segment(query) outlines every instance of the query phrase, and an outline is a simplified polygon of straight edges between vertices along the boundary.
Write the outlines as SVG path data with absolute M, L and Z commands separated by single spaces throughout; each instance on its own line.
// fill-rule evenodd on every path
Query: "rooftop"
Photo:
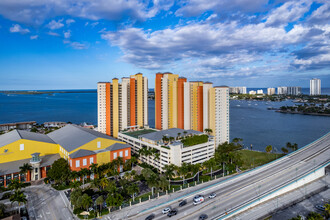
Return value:
M 30 132 L 23 130 L 14 130 L 5 134 L 1 135 L 0 136 L 0 147 L 2 147 L 9 144 L 21 139 L 43 142 L 49 143 L 56 144 L 51 138 L 44 134 L 34 133 L 35 132 Z
M 181 136 L 185 134 L 183 133 L 186 132 L 186 135 L 194 134 L 196 135 L 200 135 L 204 133 L 198 131 L 192 130 L 186 130 L 178 128 L 170 128 L 172 129 L 163 130 L 150 133 L 141 135 L 138 136 L 141 137 L 151 140 L 155 141 L 159 141 L 162 140 L 163 136 L 170 137 L 174 137 L 174 138 L 178 136 L 178 133 L 181 133 Z
M 133 131 L 123 132 L 123 134 L 136 138 L 137 138 L 142 135 L 152 133 L 157 132 L 157 130 L 151 129 L 142 129 L 144 130 Z

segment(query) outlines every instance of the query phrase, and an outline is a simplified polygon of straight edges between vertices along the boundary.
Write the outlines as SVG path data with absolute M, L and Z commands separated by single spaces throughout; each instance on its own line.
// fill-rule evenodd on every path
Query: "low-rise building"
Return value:
M 35 125 L 37 124 L 36 121 L 29 121 L 27 122 L 18 122 L 12 123 L 0 124 L 0 131 L 8 131 L 14 129 L 19 129 L 23 130 L 30 129 Z
M 117 137 L 123 141 L 132 146 L 132 151 L 137 154 L 140 154 L 140 158 L 141 162 L 144 162 L 153 166 L 161 171 L 165 171 L 163 169 L 165 165 L 173 164 L 180 167 L 184 163 L 195 164 L 204 162 L 214 156 L 215 148 L 214 137 L 201 132 L 193 130 L 187 130 L 176 128 L 172 128 L 170 129 L 160 131 L 151 129 L 145 129 L 137 131 L 120 132 Z M 152 153 L 143 153 L 147 151 Z
M 14 130 L 0 136 L 0 186 L 6 186 L 14 179 L 20 179 L 22 182 L 38 180 L 47 176 L 47 172 L 55 160 L 62 158 L 68 160 L 71 170 L 78 171 L 83 168 L 87 168 L 94 163 L 102 164 L 110 162 L 120 156 L 124 161 L 131 158 L 131 147 L 123 142 L 107 135 L 90 129 L 74 125 L 69 124 L 46 135 L 22 130 Z M 20 167 L 27 163 L 31 165 L 33 169 L 25 174 L 20 174 Z
M 44 122 L 43 124 L 45 128 L 52 128 L 59 127 L 63 127 L 68 123 L 64 122 L 59 122 L 53 121 L 55 122 Z
M 258 93 L 254 90 L 250 90 L 249 93 L 251 95 L 256 95 Z
M 264 94 L 262 89 L 258 89 L 260 90 L 257 90 L 257 94 Z

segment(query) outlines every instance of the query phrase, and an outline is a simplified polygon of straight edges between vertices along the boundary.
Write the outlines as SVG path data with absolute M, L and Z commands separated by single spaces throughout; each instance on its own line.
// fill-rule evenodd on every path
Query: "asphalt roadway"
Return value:
M 299 150 L 279 159 L 274 162 L 218 183 L 213 184 L 198 190 L 189 192 L 186 196 L 181 196 L 175 199 L 160 204 L 154 205 L 152 201 L 147 202 L 147 204 L 142 206 L 138 214 L 129 216 L 128 219 L 144 219 L 151 214 L 155 214 L 155 219 L 166 219 L 170 218 L 160 212 L 167 206 L 178 209 L 178 214 L 170 219 L 198 219 L 201 214 L 207 214 L 210 219 L 219 219 L 224 217 L 246 204 L 257 199 L 275 189 L 291 181 L 299 178 L 315 168 L 326 163 L 330 162 L 330 132 L 328 134 Z M 205 195 L 205 202 L 194 207 L 192 199 L 197 194 Z M 183 199 L 187 200 L 188 204 L 182 207 L 177 206 Z M 217 192 L 217 197 L 209 200 L 208 195 L 213 192 Z
M 39 185 L 35 186 L 31 186 L 24 189 L 24 192 L 27 196 L 28 203 L 27 204 L 28 213 L 31 220 L 71 220 L 76 219 L 72 216 L 72 212 L 68 209 L 67 205 L 67 201 L 64 197 L 63 192 L 53 189 L 48 185 Z

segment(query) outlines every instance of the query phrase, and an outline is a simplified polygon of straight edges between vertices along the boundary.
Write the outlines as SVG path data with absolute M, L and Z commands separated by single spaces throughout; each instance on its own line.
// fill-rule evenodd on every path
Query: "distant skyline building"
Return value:
M 310 95 L 321 95 L 321 80 L 316 78 L 314 78 L 310 80 Z
M 164 130 L 174 128 L 204 132 L 205 129 L 212 129 L 213 133 L 216 137 L 215 143 L 222 143 L 229 140 L 229 87 L 226 86 L 213 88 L 213 84 L 209 82 L 195 81 L 188 82 L 186 78 L 180 77 L 176 74 L 168 73 L 157 73 L 155 81 L 155 128 L 159 130 Z M 222 116 L 215 121 L 217 115 Z M 218 102 L 218 105 L 213 105 Z M 227 117 L 222 118 L 223 115 Z
M 99 82 L 97 87 L 98 99 L 98 131 L 114 137 L 118 137 L 118 132 L 129 127 L 143 127 L 148 125 L 148 81 L 147 77 L 143 77 L 142 73 L 138 73 L 129 77 L 123 77 L 121 84 L 117 78 L 112 79 L 112 83 L 108 82 Z
M 267 95 L 274 95 L 275 93 L 275 88 L 267 88 Z
M 301 87 L 278 87 L 278 90 L 277 94 L 280 95 L 300 95 L 301 93 Z
M 264 94 L 262 89 L 258 89 L 260 90 L 257 90 L 257 94 Z
M 250 90 L 249 93 L 251 95 L 256 95 L 258 93 L 254 90 Z
M 247 94 L 247 88 L 245 87 L 229 87 L 229 93 L 234 94 Z

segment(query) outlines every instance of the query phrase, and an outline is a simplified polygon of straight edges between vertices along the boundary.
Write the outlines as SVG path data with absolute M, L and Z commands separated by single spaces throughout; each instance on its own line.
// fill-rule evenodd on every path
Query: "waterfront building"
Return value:
M 274 95 L 275 93 L 275 88 L 268 88 L 267 91 L 267 95 Z
M 256 95 L 258 93 L 254 90 L 250 90 L 249 93 L 251 95 Z
M 321 80 L 316 78 L 312 79 L 310 81 L 310 95 L 321 95 Z
M 215 148 L 214 137 L 198 131 L 190 130 L 186 130 L 177 128 L 173 128 L 160 131 L 153 129 L 144 129 L 136 131 L 119 132 L 118 137 L 121 140 L 132 146 L 132 151 L 137 154 L 140 154 L 140 160 L 162 171 L 165 165 L 173 164 L 180 167 L 184 161 L 184 163 L 193 164 L 202 163 L 214 156 Z M 151 152 L 146 154 L 145 151 Z
M 55 160 L 63 158 L 69 161 L 71 170 L 78 171 L 83 168 L 88 168 L 93 163 L 101 164 L 110 162 L 118 157 L 122 157 L 124 161 L 131 158 L 131 147 L 123 142 L 107 135 L 87 128 L 83 128 L 79 126 L 69 124 L 48 134 L 42 134 L 20 130 L 14 130 L 0 136 L 0 186 L 6 186 L 14 179 L 18 179 L 23 182 L 28 181 L 34 181 L 46 177 L 48 171 Z M 34 168 L 25 174 L 20 174 L 20 167 L 26 163 L 30 164 Z
M 0 131 L 8 131 L 13 129 L 17 129 L 24 130 L 30 129 L 35 125 L 37 124 L 36 121 L 29 121 L 27 122 L 18 122 L 12 123 L 0 124 Z
M 262 89 L 258 89 L 260 90 L 257 90 L 257 94 L 264 94 Z
M 247 88 L 245 87 L 230 87 L 229 89 L 229 93 L 232 94 L 247 94 Z
M 287 93 L 287 87 L 278 87 L 277 90 L 277 94 L 280 95 L 286 95 Z
M 122 82 L 120 84 L 118 78 L 113 78 L 112 83 L 108 82 L 99 82 L 97 87 L 98 99 L 98 131 L 117 138 L 119 131 L 129 128 L 143 127 L 148 125 L 148 79 L 142 75 L 142 72 L 128 77 L 122 78 Z
M 173 128 L 178 128 L 188 130 L 194 130 L 202 132 L 206 129 L 212 129 L 212 135 L 217 134 L 221 131 L 221 139 L 215 141 L 220 144 L 220 140 L 224 142 L 229 140 L 229 118 L 224 117 L 216 123 L 213 121 L 217 115 L 222 114 L 225 116 L 229 115 L 229 87 L 223 87 L 216 90 L 217 92 L 213 91 L 213 84 L 209 82 L 195 81 L 187 81 L 187 79 L 171 73 L 157 73 L 155 83 L 155 128 L 159 130 L 165 130 Z M 213 107 L 215 102 L 218 102 L 220 106 Z M 214 127 L 211 127 L 211 123 L 213 123 Z M 216 138 L 220 138 L 219 134 Z M 225 131 L 221 129 L 227 129 Z
M 287 95 L 300 95 L 301 93 L 301 87 L 287 87 Z

